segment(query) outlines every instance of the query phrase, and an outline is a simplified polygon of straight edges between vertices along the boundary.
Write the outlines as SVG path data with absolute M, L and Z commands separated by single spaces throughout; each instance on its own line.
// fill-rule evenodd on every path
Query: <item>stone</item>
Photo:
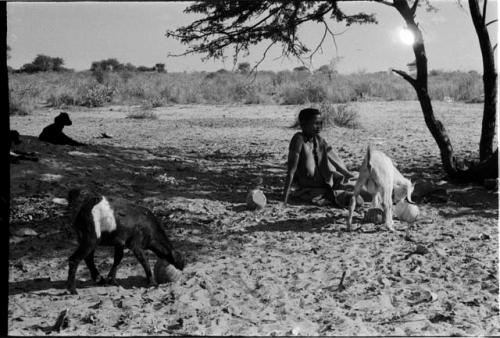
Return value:
M 420 213 L 418 206 L 414 204 L 407 203 L 407 202 L 403 200 L 394 206 L 393 210 L 394 214 L 398 219 L 403 221 L 410 222 L 410 223 L 416 221 Z
M 262 209 L 266 206 L 267 202 L 266 196 L 264 194 L 260 189 L 253 189 L 248 192 L 246 200 L 247 206 L 250 210 Z

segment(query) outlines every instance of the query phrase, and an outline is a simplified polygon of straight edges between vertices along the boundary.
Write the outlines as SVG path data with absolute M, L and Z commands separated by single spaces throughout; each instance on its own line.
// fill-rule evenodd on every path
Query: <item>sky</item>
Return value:
M 168 72 L 215 71 L 222 68 L 232 69 L 233 63 L 230 52 L 226 61 L 216 60 L 202 61 L 202 55 L 198 54 L 179 57 L 173 57 L 168 54 L 180 54 L 188 48 L 176 40 L 165 36 L 165 32 L 189 24 L 199 16 L 183 13 L 189 2 L 44 2 L 7 2 L 7 42 L 11 49 L 8 65 L 16 69 L 32 61 L 39 54 L 63 58 L 65 67 L 80 70 L 89 69 L 92 62 L 115 57 L 119 62 L 150 67 L 157 63 L 165 63 Z M 369 2 L 339 4 L 348 13 L 363 11 L 376 14 L 378 24 L 353 25 L 348 28 L 341 24 L 332 22 L 331 27 L 336 34 L 336 47 L 331 39 L 326 40 L 320 53 L 316 54 L 310 67 L 315 69 L 336 59 L 337 70 L 342 73 L 386 71 L 391 68 L 406 70 L 406 64 L 414 60 L 412 48 L 401 41 L 399 32 L 406 24 L 394 8 Z M 435 1 L 431 3 L 440 10 L 436 13 L 427 13 L 423 8 L 419 8 L 416 20 L 423 32 L 429 69 L 475 71 L 482 73 L 482 64 L 479 46 L 466 1 L 461 0 L 463 7 L 458 6 L 455 0 Z M 302 66 L 301 62 L 294 58 L 282 58 L 280 46 L 270 50 L 266 59 L 260 64 L 259 69 L 277 71 Z M 321 25 L 309 23 L 299 28 L 299 35 L 308 47 L 314 49 L 321 38 L 323 31 Z M 267 43 L 251 47 L 249 56 L 241 59 L 237 62 L 249 62 L 252 66 L 260 60 Z M 497 1 L 488 1 L 488 21 L 498 16 Z M 490 38 L 497 42 L 497 24 L 490 25 Z

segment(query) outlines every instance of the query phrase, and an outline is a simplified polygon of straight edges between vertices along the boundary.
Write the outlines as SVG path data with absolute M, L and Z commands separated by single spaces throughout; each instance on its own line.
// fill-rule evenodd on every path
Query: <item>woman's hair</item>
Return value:
M 306 123 L 311 120 L 314 116 L 321 115 L 321 113 L 318 109 L 312 108 L 307 108 L 300 111 L 299 114 L 298 118 L 299 122 L 301 125 Z

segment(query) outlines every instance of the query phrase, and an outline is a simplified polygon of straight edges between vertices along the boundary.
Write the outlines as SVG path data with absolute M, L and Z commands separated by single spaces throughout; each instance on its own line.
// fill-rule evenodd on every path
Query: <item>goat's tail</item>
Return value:
M 370 165 L 371 157 L 371 144 L 369 144 L 367 148 L 367 153 L 366 157 L 367 161 L 367 168 L 370 173 L 371 171 L 371 163 Z

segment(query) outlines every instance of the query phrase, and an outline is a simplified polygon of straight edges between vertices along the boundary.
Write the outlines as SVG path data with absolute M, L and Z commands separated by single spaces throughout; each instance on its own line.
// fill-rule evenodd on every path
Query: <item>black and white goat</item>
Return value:
M 73 226 L 76 232 L 79 245 L 76 251 L 70 256 L 67 287 L 72 294 L 76 294 L 76 272 L 79 264 L 83 259 L 90 271 L 91 278 L 100 284 L 117 284 L 115 280 L 117 269 L 123 257 L 124 248 L 130 249 L 143 267 L 150 286 L 155 284 L 144 250 L 149 249 L 155 253 L 159 258 L 166 260 L 180 270 L 184 269 L 185 263 L 184 256 L 178 251 L 174 250 L 163 228 L 151 211 L 126 200 L 93 194 L 83 194 L 79 189 L 72 189 L 68 195 L 68 207 L 73 219 Z M 94 263 L 94 251 L 98 245 L 109 246 L 114 246 L 114 261 L 106 280 L 101 276 Z

